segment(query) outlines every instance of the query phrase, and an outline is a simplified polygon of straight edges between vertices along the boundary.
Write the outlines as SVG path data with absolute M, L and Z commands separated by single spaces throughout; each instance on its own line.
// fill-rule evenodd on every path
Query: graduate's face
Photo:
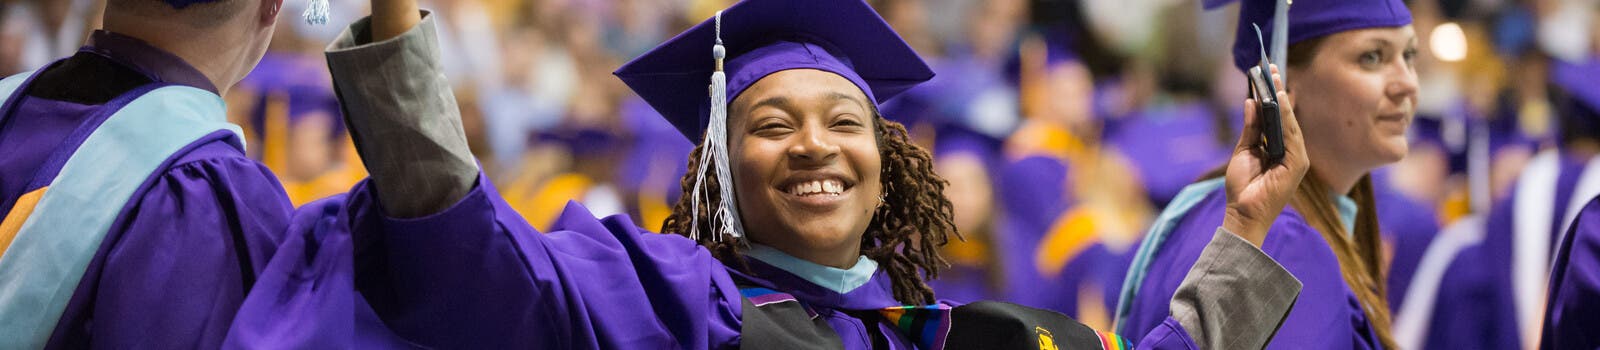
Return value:
M 1288 69 L 1289 90 L 1295 101 L 1300 122 L 1307 132 L 1305 142 L 1313 168 L 1365 173 L 1374 168 L 1399 161 L 1407 152 L 1406 131 L 1414 117 L 1418 91 L 1418 83 L 1413 59 L 1416 53 L 1417 39 L 1413 29 L 1410 25 L 1401 27 L 1362 29 L 1336 33 L 1325 38 L 1309 63 Z
M 879 204 L 881 159 L 876 139 L 872 104 L 861 90 L 849 81 L 833 73 L 807 69 L 793 69 L 771 74 L 753 84 L 732 101 L 730 110 L 729 141 L 736 196 L 746 231 L 752 241 L 771 246 L 799 258 L 825 265 L 848 268 L 858 259 L 861 239 Z

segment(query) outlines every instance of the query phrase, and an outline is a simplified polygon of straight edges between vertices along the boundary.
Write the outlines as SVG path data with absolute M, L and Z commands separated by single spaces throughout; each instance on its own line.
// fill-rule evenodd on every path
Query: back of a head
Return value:
M 1551 99 L 1560 120 L 1560 142 L 1569 146 L 1579 143 L 1600 143 L 1600 83 L 1593 78 L 1600 74 L 1600 56 L 1578 62 L 1554 61 L 1549 74 Z
M 210 78 L 218 93 L 224 93 L 251 71 L 265 53 L 274 31 L 279 2 L 259 0 L 107 0 L 104 16 L 104 31 L 138 39 L 149 45 L 178 57 Z
M 109 30 L 112 23 L 120 25 L 160 25 L 164 26 L 179 25 L 200 30 L 214 29 L 242 15 L 252 1 L 246 0 L 107 0 L 104 16 Z

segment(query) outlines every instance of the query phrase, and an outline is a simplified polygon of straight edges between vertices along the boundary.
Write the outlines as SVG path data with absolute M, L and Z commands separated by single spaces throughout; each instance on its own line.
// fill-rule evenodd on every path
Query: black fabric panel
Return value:
M 951 329 L 946 341 L 946 349 L 1042 349 L 1048 344 L 1060 349 L 1101 349 L 1102 345 L 1098 336 L 1094 330 L 1063 314 L 1004 302 L 985 301 L 958 306 L 951 311 Z
M 97 54 L 80 52 L 53 66 L 47 68 L 36 78 L 25 93 L 29 96 L 88 105 L 101 105 L 135 88 L 154 81 L 136 71 Z
M 747 299 L 741 298 L 742 311 L 741 342 L 740 349 L 811 349 L 826 350 L 843 349 L 842 340 L 822 317 L 812 318 L 798 301 L 786 301 L 767 304 L 759 307 L 755 306 Z

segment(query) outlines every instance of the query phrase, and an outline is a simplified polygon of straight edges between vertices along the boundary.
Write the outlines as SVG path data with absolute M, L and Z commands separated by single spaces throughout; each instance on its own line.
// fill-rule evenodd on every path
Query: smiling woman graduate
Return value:
M 683 181 L 686 191 L 658 235 L 640 230 L 626 215 L 597 219 L 580 204 L 569 204 L 546 233 L 539 233 L 510 208 L 465 154 L 464 139 L 446 86 L 439 72 L 431 16 L 395 35 L 396 16 L 413 16 L 417 11 L 382 11 L 395 1 L 375 1 L 373 19 L 355 23 L 337 45 L 380 39 L 366 52 L 389 53 L 381 67 L 351 63 L 342 53 L 330 52 L 330 64 L 372 179 L 353 188 L 347 199 L 315 202 L 301 212 L 321 212 L 336 219 L 299 216 L 296 223 L 317 222 L 310 231 L 295 235 L 354 247 L 306 243 L 304 251 L 273 259 L 311 272 L 290 274 L 288 288 L 315 288 L 315 281 L 339 282 L 340 268 L 353 272 L 357 315 L 368 305 L 386 330 L 416 345 L 435 347 L 518 348 L 806 348 L 879 349 L 1129 347 L 1122 338 L 1092 330 L 1060 314 L 996 301 L 959 305 L 938 301 L 925 283 L 946 265 L 936 249 L 955 233 L 950 206 L 927 152 L 909 142 L 903 126 L 878 114 L 878 104 L 933 76 L 926 65 L 866 4 L 858 0 L 752 0 L 735 5 L 619 68 L 616 74 L 685 135 L 699 143 Z M 1150 331 L 1140 347 L 1195 348 L 1197 343 L 1226 348 L 1260 347 L 1283 318 L 1300 287 L 1294 278 L 1256 248 L 1308 168 L 1298 128 L 1285 128 L 1290 152 L 1281 164 L 1262 168 L 1255 142 L 1240 142 L 1228 175 L 1230 210 L 1202 261 L 1173 302 L 1170 322 Z M 362 146 L 368 139 L 416 137 L 418 147 L 406 151 Z M 319 250 L 354 249 L 353 267 L 316 267 L 351 263 L 349 259 L 300 258 Z M 312 303 L 267 294 L 259 306 L 265 312 Z M 436 186 L 441 196 L 416 194 L 417 186 Z M 348 244 L 326 231 L 353 230 Z M 335 293 L 323 293 L 333 303 L 350 303 Z M 406 82 L 380 82 L 372 76 L 393 76 Z M 1243 140 L 1257 140 L 1251 127 Z

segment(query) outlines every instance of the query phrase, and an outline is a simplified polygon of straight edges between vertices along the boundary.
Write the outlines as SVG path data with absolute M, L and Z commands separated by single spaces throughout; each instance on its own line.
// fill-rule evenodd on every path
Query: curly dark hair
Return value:
M 905 126 L 874 113 L 876 139 L 882 156 L 882 184 L 885 204 L 876 210 L 861 243 L 861 253 L 878 262 L 892 280 L 894 297 L 900 302 L 911 305 L 925 305 L 935 302 L 933 290 L 924 282 L 935 278 L 948 265 L 937 249 L 946 244 L 950 235 L 959 236 L 954 225 L 952 203 L 942 194 L 947 183 L 933 171 L 931 153 L 911 142 Z M 746 245 L 737 238 L 728 235 L 714 240 L 708 213 L 719 205 L 717 196 L 709 196 L 700 203 L 701 208 L 709 208 L 696 213 L 692 211 L 692 187 L 702 148 L 698 145 L 689 156 L 688 172 L 681 180 L 682 194 L 661 227 L 663 232 L 687 236 L 691 230 L 693 214 L 699 217 L 699 232 L 705 233 L 697 241 L 726 265 L 744 268 L 743 250 Z M 704 192 L 717 193 L 720 185 L 713 176 L 706 176 Z

